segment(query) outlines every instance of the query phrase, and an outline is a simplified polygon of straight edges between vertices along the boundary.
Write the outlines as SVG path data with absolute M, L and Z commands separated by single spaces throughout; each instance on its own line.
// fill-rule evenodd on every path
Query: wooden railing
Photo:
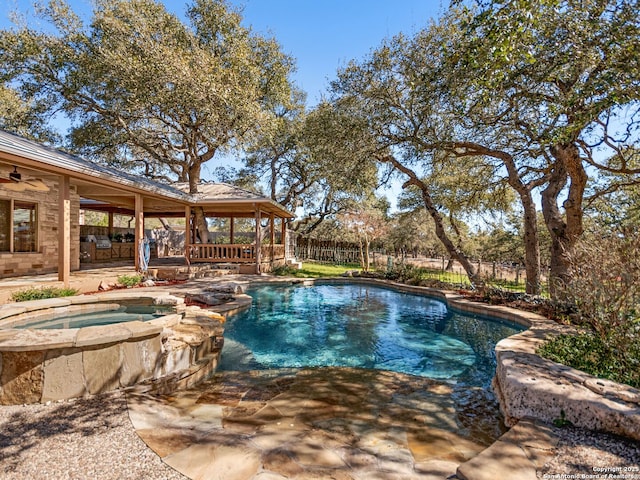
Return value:
M 193 244 L 189 246 L 190 262 L 231 263 L 252 263 L 256 262 L 256 246 L 252 244 Z M 261 262 L 269 262 L 275 260 L 281 260 L 285 258 L 285 245 L 261 245 Z
M 193 244 L 189 246 L 191 262 L 227 263 L 252 263 L 256 261 L 256 250 L 255 245 L 249 244 Z

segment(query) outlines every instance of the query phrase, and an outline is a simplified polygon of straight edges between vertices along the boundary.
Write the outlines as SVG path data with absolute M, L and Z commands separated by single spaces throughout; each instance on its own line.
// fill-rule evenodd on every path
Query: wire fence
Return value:
M 419 270 L 421 278 L 463 286 L 471 286 L 471 282 L 464 268 L 457 262 L 444 258 L 418 258 L 398 259 L 394 265 L 405 263 Z M 474 261 L 474 265 L 485 282 L 495 288 L 511 292 L 525 292 L 527 283 L 526 271 L 522 265 L 496 262 L 490 262 Z M 544 296 L 548 291 L 548 275 L 546 271 L 541 277 L 541 289 Z M 388 269 L 392 260 L 384 266 Z
M 445 257 L 438 258 L 421 256 L 393 255 L 383 249 L 373 248 L 369 251 L 370 268 L 379 271 L 385 271 L 405 265 L 409 265 L 419 270 L 420 279 L 437 281 L 445 283 L 467 287 L 472 285 L 463 267 L 457 262 Z M 359 245 L 350 242 L 324 241 L 302 237 L 296 238 L 295 255 L 299 260 L 333 264 L 350 265 L 360 265 L 362 258 L 362 253 Z M 474 266 L 485 281 L 493 287 L 512 292 L 525 292 L 527 279 L 524 267 L 518 264 L 495 262 L 484 262 L 476 259 Z M 543 293 L 548 291 L 547 281 L 548 277 L 545 271 L 541 279 Z

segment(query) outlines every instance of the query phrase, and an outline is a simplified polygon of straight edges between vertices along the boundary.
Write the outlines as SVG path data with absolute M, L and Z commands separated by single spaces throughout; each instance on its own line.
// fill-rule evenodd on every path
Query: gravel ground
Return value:
M 537 473 L 538 478 L 548 479 L 559 478 L 597 479 L 614 478 L 629 480 L 640 480 L 640 442 L 604 433 L 599 433 L 572 427 L 554 428 L 554 432 L 560 439 L 556 449 L 555 456 L 540 469 Z
M 186 478 L 166 465 L 137 436 L 129 420 L 124 393 L 116 393 L 107 395 L 44 405 L 10 406 L 0 407 L 0 476 L 3 480 L 78 479 L 112 479 L 169 480 Z M 611 435 L 591 432 L 570 427 L 553 430 L 560 438 L 555 456 L 538 471 L 538 478 L 564 478 L 568 475 L 577 475 L 572 478 L 620 478 L 626 480 L 640 480 L 640 442 L 625 439 Z
M 48 405 L 0 406 L 0 476 L 3 480 L 16 479 L 25 480 L 56 479 L 98 479 L 102 480 L 117 479 L 185 479 L 185 477 L 163 463 L 160 459 L 136 434 L 129 420 L 124 394 L 116 393 L 91 398 L 52 403 Z

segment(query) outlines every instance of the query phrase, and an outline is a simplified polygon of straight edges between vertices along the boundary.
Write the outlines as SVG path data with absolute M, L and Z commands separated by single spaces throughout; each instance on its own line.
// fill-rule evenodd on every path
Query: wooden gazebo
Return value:
M 144 218 L 162 217 L 167 218 L 185 217 L 185 230 L 184 255 L 187 263 L 241 264 L 244 270 L 258 273 L 275 265 L 286 263 L 287 220 L 295 216 L 271 199 L 238 187 L 224 183 L 200 183 L 196 194 L 187 194 L 189 187 L 187 183 L 174 183 L 172 187 L 186 194 L 190 201 L 187 205 L 159 203 L 146 201 L 144 207 Z M 229 227 L 225 236 L 229 240 L 221 244 L 215 236 L 210 242 L 202 243 L 195 221 L 195 208 L 202 208 L 206 219 L 228 219 Z M 80 207 L 91 210 L 135 216 L 134 205 L 122 198 L 115 204 L 112 197 L 109 201 L 96 202 L 95 195 L 92 200 L 81 200 Z M 249 219 L 253 221 L 252 241 L 246 241 L 247 233 L 238 236 L 235 228 L 236 219 Z

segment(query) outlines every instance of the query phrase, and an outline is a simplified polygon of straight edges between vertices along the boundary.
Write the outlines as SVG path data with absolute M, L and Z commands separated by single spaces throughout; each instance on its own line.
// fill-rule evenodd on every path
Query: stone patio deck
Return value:
M 474 457 L 488 445 L 474 438 L 473 432 L 459 428 L 449 386 L 432 380 L 388 372 L 341 368 L 281 370 L 254 372 L 222 372 L 197 387 L 167 395 L 132 394 L 127 395 L 131 420 L 139 436 L 169 465 L 190 478 L 232 480 L 306 478 L 366 479 L 444 479 L 454 474 L 459 464 Z

